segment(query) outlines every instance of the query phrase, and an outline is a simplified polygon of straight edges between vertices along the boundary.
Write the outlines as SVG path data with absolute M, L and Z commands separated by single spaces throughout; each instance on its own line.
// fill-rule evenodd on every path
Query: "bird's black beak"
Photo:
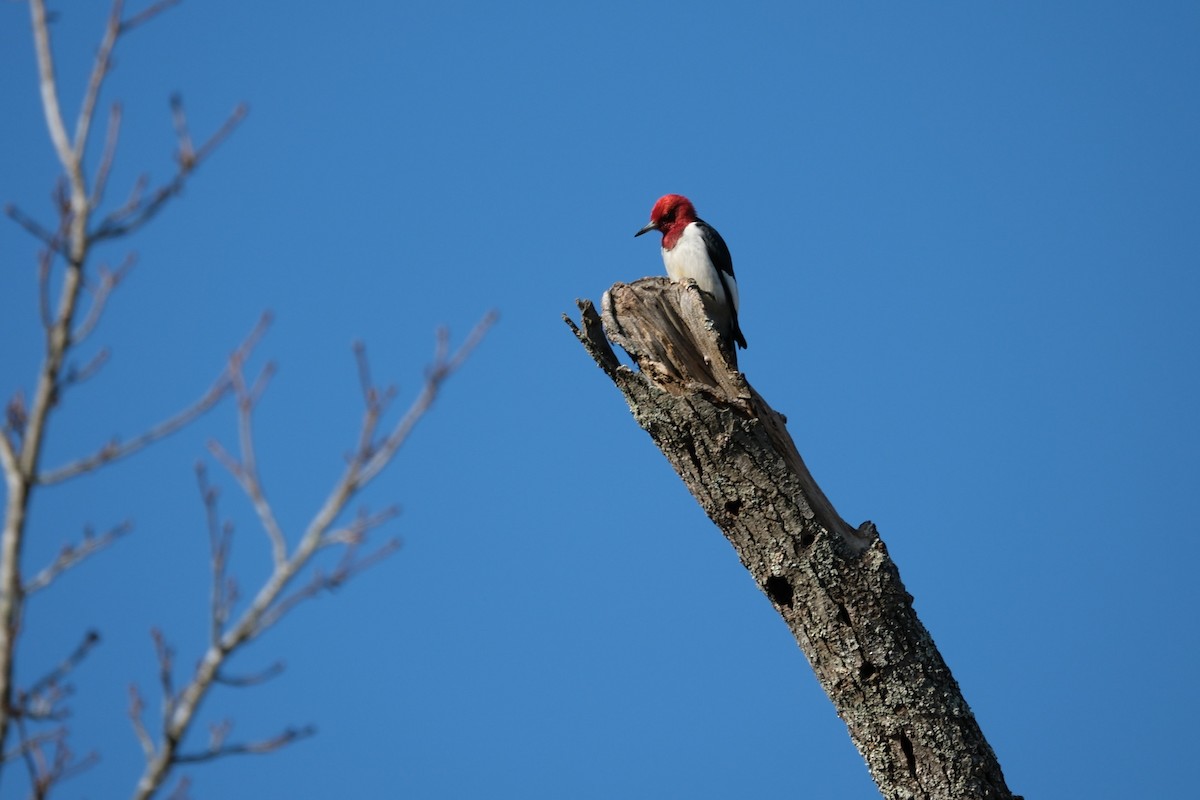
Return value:
M 656 223 L 652 221 L 635 233 L 635 238 L 641 235 L 656 229 Z

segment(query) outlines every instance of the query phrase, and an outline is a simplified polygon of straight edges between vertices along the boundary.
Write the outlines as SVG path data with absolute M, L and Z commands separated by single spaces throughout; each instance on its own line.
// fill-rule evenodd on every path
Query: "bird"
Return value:
M 652 209 L 649 223 L 635 233 L 635 238 L 656 229 L 662 233 L 662 256 L 668 274 L 673 281 L 694 280 L 700 289 L 711 295 L 716 301 L 716 311 L 720 318 L 714 320 L 723 336 L 736 363 L 736 353 L 731 342 L 746 350 L 747 345 L 738 320 L 739 295 L 729 248 L 718 232 L 709 224 L 698 218 L 693 203 L 681 194 L 667 194 L 658 199 Z

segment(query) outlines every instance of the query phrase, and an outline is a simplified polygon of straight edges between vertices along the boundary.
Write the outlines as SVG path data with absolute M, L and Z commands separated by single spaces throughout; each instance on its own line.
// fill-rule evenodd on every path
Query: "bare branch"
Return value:
M 125 521 L 98 536 L 94 536 L 90 529 L 85 529 L 83 541 L 78 546 L 66 545 L 52 563 L 39 572 L 22 587 L 26 597 L 48 586 L 62 573 L 80 563 L 90 556 L 106 548 L 118 539 L 132 530 L 132 523 Z
M 75 135 L 73 145 L 73 162 L 81 165 L 95 111 L 95 106 L 104 80 L 111 68 L 111 54 L 121 30 L 120 20 L 123 6 L 123 0 L 114 0 L 89 78 L 76 123 Z
M 118 102 L 114 102 L 110 108 L 104 146 L 101 159 L 95 175 L 90 202 L 93 208 L 98 207 L 103 199 L 111 169 L 115 161 L 116 148 L 118 143 L 122 116 L 122 105 Z
M 274 561 L 276 565 L 283 563 L 287 555 L 287 546 L 285 536 L 266 498 L 258 468 L 253 435 L 253 412 L 257 399 L 265 388 L 268 377 L 274 371 L 271 364 L 267 365 L 251 387 L 246 386 L 242 369 L 243 364 L 238 360 L 230 364 L 230 372 L 237 400 L 239 439 L 242 463 L 242 469 L 236 476 L 251 500 L 262 524 L 272 543 Z
M 148 199 L 142 197 L 145 181 L 140 179 L 129 201 L 124 206 L 107 215 L 90 236 L 93 242 L 122 237 L 132 233 L 151 220 L 164 207 L 167 202 L 182 191 L 190 174 L 228 137 L 247 114 L 247 108 L 244 104 L 236 107 L 220 128 L 200 148 L 191 151 L 190 137 L 186 143 L 181 142 L 177 158 L 179 162 L 179 170 L 173 179 L 156 189 Z
M 177 159 L 180 165 L 181 171 L 185 172 L 191 169 L 195 162 L 195 150 L 188 126 L 181 95 L 177 93 L 171 96 L 170 101 L 172 120 L 176 133 L 178 146 Z
M 86 81 L 72 137 L 68 133 L 57 83 L 46 0 L 29 0 L 42 106 L 51 141 L 62 170 L 52 195 L 60 220 L 55 233 L 12 205 L 5 212 L 47 247 L 38 257 L 39 310 L 45 332 L 45 351 L 28 407 L 19 394 L 8 405 L 0 437 L 0 461 L 7 486 L 7 499 L 0 541 L 0 744 L 6 741 L 11 721 L 16 723 L 35 796 L 43 797 L 51 785 L 85 767 L 91 760 L 76 761 L 65 744 L 65 729 L 59 739 L 31 738 L 24 728 L 28 721 L 52 719 L 59 713 L 53 706 L 70 692 L 61 679 L 86 654 L 89 643 L 18 699 L 13 683 L 15 642 L 21 630 L 24 599 L 54 581 L 58 575 L 109 544 L 128 528 L 123 525 L 100 537 L 86 536 L 83 545 L 65 548 L 55 561 L 23 585 L 20 559 L 32 493 L 39 483 L 52 484 L 92 470 L 107 462 L 131 454 L 181 428 L 214 405 L 229 388 L 226 372 L 197 403 L 127 442 L 114 441 L 90 456 L 51 471 L 40 470 L 45 433 L 64 389 L 93 375 L 108 357 L 105 350 L 79 367 L 72 365 L 72 348 L 94 331 L 115 288 L 128 265 L 111 273 L 101 269 L 88 313 L 76 323 L 89 253 L 99 240 L 129 234 L 151 219 L 183 186 L 186 178 L 229 134 L 246 113 L 242 106 L 197 150 L 188 138 L 180 147 L 182 157 L 176 177 L 146 197 L 144 181 L 137 184 L 128 203 L 100 222 L 94 232 L 92 216 L 102 199 L 112 171 L 121 125 L 121 107 L 111 107 L 104 144 L 90 196 L 83 162 L 105 81 L 110 72 L 117 39 L 175 4 L 177 0 L 162 0 L 122 22 L 123 0 L 114 0 Z M 173 654 L 160 635 L 156 637 L 166 717 L 171 717 L 176 700 L 171 679 Z M 57 255 L 65 259 L 65 270 L 56 285 L 53 269 Z M 57 308 L 51 309 L 51 291 L 57 293 Z M 139 738 L 150 738 L 142 727 Z
M 120 33 L 124 34 L 129 32 L 152 19 L 170 8 L 179 4 L 180 0 L 160 0 L 160 2 L 155 3 L 145 9 L 122 22 L 120 28 Z
M 276 519 L 272 508 L 267 500 L 259 478 L 252 451 L 240 461 L 233 456 L 216 440 L 209 442 L 209 450 L 237 481 L 251 502 L 267 536 L 271 545 L 273 564 L 277 567 L 287 560 L 287 547 L 286 538 Z M 239 402 L 239 427 L 245 431 L 250 428 L 249 411 Z M 250 440 L 248 434 L 243 434 L 243 451 Z
M 269 363 L 249 387 L 245 381 L 244 368 L 249 352 L 243 348 L 231 356 L 228 371 L 230 382 L 237 400 L 239 440 L 241 460 L 236 459 L 217 442 L 210 442 L 209 449 L 239 483 L 250 500 L 271 543 L 273 563 L 277 568 L 287 560 L 287 545 L 285 536 L 266 497 L 257 465 L 253 433 L 253 411 L 274 370 L 273 364 Z
M 93 648 L 100 643 L 100 634 L 94 630 L 89 630 L 80 643 L 59 665 L 38 680 L 25 691 L 23 700 L 20 704 L 20 715 L 33 718 L 43 718 L 51 716 L 53 712 L 52 706 L 65 695 L 57 695 L 50 703 L 37 699 L 48 691 L 61 684 L 68 674 L 86 658 Z
M 6 742 L 14 704 L 13 664 L 16 638 L 20 630 L 23 602 L 19 559 L 24 536 L 31 489 L 36 475 L 49 414 L 59 398 L 61 369 L 70 346 L 70 330 L 82 284 L 82 271 L 88 248 L 86 229 L 89 210 L 81 163 L 71 149 L 60 108 L 44 0 L 31 0 L 30 4 L 42 105 L 51 139 L 70 187 L 69 198 L 63 183 L 58 183 L 57 201 L 67 246 L 64 254 L 68 265 L 59 294 L 58 310 L 46 330 L 46 348 L 18 450 L 12 446 L 6 434 L 2 454 L 8 493 L 3 528 L 0 534 L 0 743 Z M 44 259 L 40 279 L 48 296 L 49 259 Z M 51 317 L 46 311 L 49 301 L 42 302 L 43 322 Z
M 210 592 L 210 644 L 220 642 L 221 635 L 229 616 L 233 600 L 231 595 L 232 587 L 226 582 L 226 572 L 232 540 L 232 523 L 221 524 L 218 509 L 218 490 L 208 483 L 206 468 L 201 460 L 196 465 L 197 481 L 206 513 L 206 519 L 209 535 L 213 577 Z
M 53 684 L 44 688 L 36 696 L 17 691 L 13 709 L 10 710 L 14 718 L 42 722 L 49 721 L 62 722 L 70 716 L 70 710 L 64 705 L 67 698 L 74 694 L 74 688 L 69 684 Z
M 233 721 L 227 718 L 218 722 L 210 723 L 209 728 L 209 751 L 217 751 L 226 741 L 233 728 Z
M 167 798 L 167 800 L 188 800 L 191 783 L 190 777 L 183 776 Z
M 40 474 L 36 477 L 36 483 L 43 485 L 52 485 L 92 471 L 103 465 L 133 454 L 183 428 L 216 405 L 229 389 L 227 375 L 223 373 L 206 393 L 194 404 L 136 437 L 124 442 L 114 439 L 91 455 Z
M 360 436 L 355 450 L 347 459 L 352 462 L 363 463 L 375 452 L 377 446 L 375 437 L 378 424 L 396 393 L 395 386 L 390 386 L 382 390 L 374 384 L 371 378 L 369 360 L 367 356 L 365 344 L 359 341 L 353 345 L 364 404 L 364 417 L 360 429 Z
M 192 754 L 178 754 L 175 758 L 175 763 L 199 763 L 230 755 L 255 755 L 271 753 L 283 747 L 305 738 L 315 735 L 316 729 L 312 726 L 306 726 L 302 728 L 289 728 L 273 738 L 256 742 L 212 747 L 204 752 Z
M 106 219 L 118 219 L 133 214 L 143 204 L 143 198 L 149 184 L 149 176 L 141 173 L 135 181 L 124 204 L 108 214 Z
M 192 167 L 198 166 L 202 161 L 206 160 L 209 155 L 229 137 L 235 129 L 245 118 L 249 110 L 247 104 L 238 104 L 218 130 L 203 144 L 195 152 Z
M 143 200 L 139 189 L 145 185 L 141 178 L 133 191 L 130 201 L 122 208 L 108 214 L 91 236 L 92 240 L 97 243 L 109 239 L 119 238 L 132 234 L 152 219 L 165 205 L 168 201 L 181 192 L 186 182 L 185 176 L 177 175 L 173 180 L 157 189 L 149 200 Z M 121 213 L 123 209 L 128 209 L 125 214 Z
M 236 358 L 239 363 L 245 363 L 265 335 L 273 321 L 273 314 L 269 311 L 265 311 L 256 322 L 255 325 L 231 356 L 231 360 Z
M 213 685 L 220 681 L 226 660 L 240 647 L 265 632 L 303 600 L 334 589 L 394 551 L 400 543 L 391 541 L 361 559 L 358 553 L 367 531 L 394 515 L 394 508 L 375 515 L 360 513 L 354 523 L 331 532 L 331 528 L 348 503 L 384 467 L 437 396 L 443 382 L 465 360 L 495 320 L 495 314 L 487 314 L 457 351 L 451 353 L 444 335 L 439 340 L 434 362 L 427 372 L 424 389 L 378 450 L 370 448 L 370 436 L 360 437 L 360 446 L 325 502 L 313 517 L 293 550 L 282 559 L 246 609 L 206 651 L 189 683 L 173 696 L 172 712 L 165 721 L 162 747 L 148 761 L 134 796 L 140 800 L 148 798 L 162 786 L 173 764 L 201 761 L 229 754 L 267 752 L 308 733 L 307 729 L 286 732 L 281 737 L 256 744 L 231 746 L 222 744 L 201 754 L 180 755 L 177 748 L 194 721 L 198 707 Z M 341 560 L 331 572 L 315 571 L 306 585 L 285 595 L 291 583 L 308 567 L 316 551 L 337 543 L 346 547 Z M 252 441 L 245 441 L 241 464 L 217 445 L 213 452 L 245 486 L 253 461 Z M 378 403 L 360 359 L 360 382 L 366 387 L 367 409 L 363 428 L 372 431 L 377 419 Z M 254 389 L 238 378 L 231 378 L 239 395 L 239 415 L 250 415 L 256 398 Z M 239 373 L 245 360 L 235 355 L 231 372 Z M 252 438 L 252 430 L 243 426 L 243 436 Z
M 25 724 L 21 718 L 17 716 L 16 725 L 19 746 L 18 751 L 22 756 L 28 772 L 31 786 L 31 797 L 37 799 L 44 798 L 48 790 L 44 776 L 46 771 L 45 760 L 41 742 L 30 737 Z M 62 740 L 62 730 L 58 729 L 55 736 L 45 739 L 46 744 L 56 744 Z
M 6 436 L 0 437 L 0 463 L 7 474 L 11 470 L 16 470 L 16 448 L 20 439 L 23 435 L 28 422 L 28 411 L 25 404 L 24 390 L 18 389 L 11 398 L 5 409 L 5 418 L 3 427 L 5 434 L 10 432 L 14 435 L 12 441 Z
M 144 723 L 143 718 L 145 707 L 144 702 L 136 686 L 132 683 L 129 687 L 130 700 L 129 715 L 137 737 L 147 760 L 151 759 L 155 753 L 155 745 Z
M 61 727 L 45 735 L 30 735 L 23 720 L 17 718 L 17 727 L 19 742 L 19 752 L 23 756 L 30 775 L 31 797 L 40 800 L 47 797 L 55 785 L 77 775 L 96 764 L 100 757 L 94 752 L 77 761 L 66 742 L 67 730 Z M 45 751 L 46 746 L 53 746 L 53 755 L 48 758 Z
M 39 253 L 38 266 L 39 310 L 40 319 L 44 330 L 48 336 L 52 333 L 54 322 L 51 314 L 50 303 L 50 276 L 55 254 L 53 249 L 48 248 Z
M 243 688 L 261 684 L 266 682 L 281 674 L 285 668 L 283 662 L 277 662 L 260 672 L 244 676 L 230 676 L 219 672 L 214 679 L 214 682 L 234 688 Z
M 335 568 L 328 573 L 317 569 L 306 584 L 292 593 L 277 600 L 261 617 L 253 635 L 257 635 L 271 628 L 300 603 L 314 598 L 323 592 L 331 592 L 339 588 L 354 577 L 375 565 L 400 548 L 399 540 L 394 539 L 387 542 L 371 553 L 360 559 L 355 557 L 359 544 L 348 545 L 343 557 Z
M 68 366 L 63 376 L 62 385 L 64 389 L 80 384 L 93 377 L 107 362 L 110 356 L 109 348 L 101 348 L 93 358 L 81 367 L 77 367 L 72 364 Z
M 432 405 L 444 381 L 457 370 L 478 345 L 499 316 L 495 311 L 488 313 L 475 327 L 457 351 L 449 356 L 447 339 L 442 331 L 439 336 L 434 363 L 428 368 L 426 383 L 421 393 L 405 415 L 397 424 L 384 442 L 361 467 L 353 482 L 362 485 L 374 478 L 391 460 L 396 452 L 405 441 L 419 420 Z
M 30 734 L 27 739 L 18 741 L 17 747 L 4 753 L 0 758 L 0 764 L 6 764 L 19 758 L 24 758 L 27 750 L 32 747 L 51 743 L 64 734 L 62 728 L 57 728 L 46 732 Z
M 364 508 L 357 514 L 353 523 L 343 528 L 332 530 L 323 537 L 321 547 L 343 544 L 347 545 L 360 543 L 368 532 L 399 516 L 400 508 L 394 505 L 374 514 L 368 514 Z
M 364 399 L 364 404 L 369 407 L 373 404 L 375 389 L 370 376 L 369 362 L 366 355 L 365 343 L 357 339 L 352 345 L 358 369 L 360 384 Z
M 86 339 L 91 333 L 99 321 L 111 293 L 131 271 L 136 263 L 136 255 L 130 252 L 115 270 L 110 270 L 102 265 L 99 271 L 99 282 L 94 291 L 92 304 L 83 320 L 71 335 L 72 344 L 77 345 Z
M 82 187 L 82 176 L 67 133 L 59 103 L 54 64 L 50 41 L 48 24 L 44 0 L 31 0 L 30 4 L 39 75 L 39 84 L 44 112 L 50 137 L 64 170 L 71 178 L 73 185 L 77 176 Z
M 63 248 L 63 242 L 59 236 L 49 231 L 33 218 L 28 215 L 13 203 L 7 203 L 4 209 L 5 215 L 22 227 L 31 235 L 43 243 L 51 250 L 57 252 Z
M 395 394 L 395 388 L 390 386 L 381 393 L 371 379 L 370 367 L 365 344 L 360 341 L 356 341 L 353 346 L 358 370 L 361 390 L 363 394 L 364 406 L 368 409 L 377 408 L 380 415 L 386 411 L 386 405 Z
M 179 430 L 212 408 L 230 389 L 229 369 L 224 369 L 209 389 L 196 403 L 138 436 L 125 442 L 114 440 L 89 456 L 39 474 L 36 478 L 37 484 L 50 485 L 84 474 L 112 461 L 129 456 Z M 245 358 L 251 349 L 260 339 L 270 321 L 270 314 L 264 314 L 238 350 L 241 358 Z
M 177 696 L 174 690 L 173 679 L 173 673 L 174 651 L 166 641 L 165 636 L 159 628 L 152 628 L 151 635 L 155 646 L 156 656 L 159 666 L 159 677 L 163 698 L 163 714 L 164 722 L 169 722 L 175 707 Z
M 73 203 L 75 199 L 72 193 L 72 189 L 66 175 L 59 175 L 54 184 L 51 196 L 58 214 L 64 231 L 71 229 L 74 217 L 73 212 Z

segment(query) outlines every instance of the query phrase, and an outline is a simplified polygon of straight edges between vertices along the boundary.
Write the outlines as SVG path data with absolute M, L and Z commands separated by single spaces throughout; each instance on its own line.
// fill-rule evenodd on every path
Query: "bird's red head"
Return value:
M 635 236 L 654 230 L 659 230 L 666 236 L 673 231 L 680 231 L 689 224 L 697 219 L 694 206 L 686 197 L 676 194 L 667 194 L 658 199 L 652 208 L 649 224 L 640 230 Z

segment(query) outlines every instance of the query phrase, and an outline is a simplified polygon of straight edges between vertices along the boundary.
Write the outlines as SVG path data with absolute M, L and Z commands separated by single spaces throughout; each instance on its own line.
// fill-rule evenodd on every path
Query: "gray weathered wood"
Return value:
M 812 478 L 786 430 L 786 423 L 732 366 L 705 310 L 705 295 L 692 283 L 678 284 L 663 278 L 647 278 L 630 285 L 616 284 L 604 296 L 600 315 L 590 301 L 580 301 L 581 327 L 565 319 L 590 354 L 623 393 L 638 423 L 649 433 L 712 520 L 720 527 L 753 577 L 789 626 L 886 798 L 945 800 L 1012 798 L 999 765 L 951 673 L 917 615 L 884 544 L 869 521 L 856 529 L 841 519 Z M 628 351 L 638 370 L 621 365 L 608 340 Z

